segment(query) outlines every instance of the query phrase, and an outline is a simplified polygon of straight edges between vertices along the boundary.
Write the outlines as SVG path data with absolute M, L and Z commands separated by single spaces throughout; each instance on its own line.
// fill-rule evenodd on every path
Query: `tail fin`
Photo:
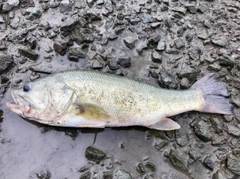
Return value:
M 217 80 L 218 76 L 218 74 L 214 73 L 212 73 L 205 76 L 199 80 L 195 83 L 193 85 L 191 88 L 196 90 L 200 92 L 204 99 L 204 103 L 203 108 L 199 111 L 212 113 L 227 114 L 233 114 L 233 105 L 230 103 L 228 98 L 227 98 L 229 95 L 225 87 L 222 83 Z

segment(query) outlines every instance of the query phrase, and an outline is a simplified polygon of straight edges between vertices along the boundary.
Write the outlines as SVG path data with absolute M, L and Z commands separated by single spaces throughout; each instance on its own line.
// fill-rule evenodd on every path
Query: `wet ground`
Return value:
M 184 179 L 189 178 L 200 179 L 204 178 L 217 179 L 235 179 L 240 178 L 240 102 L 239 97 L 240 79 L 240 3 L 236 1 L 205 0 L 201 1 L 188 0 L 141 0 L 137 1 L 103 0 L 77 0 L 73 1 L 65 0 L 60 1 L 54 0 L 5 0 L 0 2 L 0 68 L 1 80 L 0 91 L 1 95 L 0 112 L 0 178 L 7 179 L 23 178 L 40 179 L 67 179 L 82 178 L 108 179 L 113 178 L 119 179 L 138 178 Z M 216 72 L 229 91 L 231 101 L 234 105 L 235 115 L 221 115 L 190 112 L 171 117 L 183 127 L 176 131 L 167 132 L 152 130 L 142 127 L 93 129 L 77 129 L 50 127 L 27 121 L 10 111 L 6 106 L 6 102 L 11 101 L 10 88 L 16 86 L 22 86 L 27 82 L 48 74 L 68 69 L 92 69 L 143 80 L 154 85 L 171 89 L 185 89 L 190 87 L 197 79 L 211 72 Z

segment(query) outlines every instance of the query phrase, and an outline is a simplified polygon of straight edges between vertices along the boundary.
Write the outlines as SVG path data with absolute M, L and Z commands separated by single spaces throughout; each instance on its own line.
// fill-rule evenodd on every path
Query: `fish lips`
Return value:
M 13 90 L 11 92 L 13 98 L 15 102 L 16 103 L 12 102 L 9 102 L 6 104 L 8 108 L 12 110 L 14 112 L 23 117 L 27 117 L 26 114 L 28 114 L 31 108 L 31 103 L 22 96 L 18 94 Z

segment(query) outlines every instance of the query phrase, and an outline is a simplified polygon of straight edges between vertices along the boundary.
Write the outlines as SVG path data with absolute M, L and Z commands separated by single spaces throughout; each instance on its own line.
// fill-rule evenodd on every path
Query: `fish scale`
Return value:
M 180 128 L 179 124 L 168 118 L 169 117 L 184 112 L 193 110 L 212 113 L 229 114 L 233 114 L 233 106 L 229 101 L 227 91 L 223 84 L 217 80 L 218 75 L 213 73 L 207 75 L 199 80 L 188 90 L 171 90 L 159 88 L 139 81 L 128 78 L 95 71 L 79 70 L 72 70 L 53 74 L 29 83 L 26 88 L 20 89 L 12 89 L 12 95 L 15 102 L 6 104 L 11 110 L 24 117 L 42 123 L 55 126 L 76 127 L 90 127 L 99 128 L 108 127 L 131 126 L 135 125 L 142 126 L 159 130 L 172 130 Z

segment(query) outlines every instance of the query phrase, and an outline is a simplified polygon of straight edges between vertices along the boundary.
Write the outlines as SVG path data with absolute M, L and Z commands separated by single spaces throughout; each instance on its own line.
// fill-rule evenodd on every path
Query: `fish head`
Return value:
M 74 95 L 74 91 L 65 83 L 63 79 L 56 78 L 53 77 L 49 78 L 44 78 L 24 85 L 22 88 L 12 89 L 11 93 L 15 103 L 7 103 L 7 105 L 11 110 L 24 118 L 46 124 L 52 125 L 56 123 L 58 118 L 67 110 L 69 106 L 72 102 Z

